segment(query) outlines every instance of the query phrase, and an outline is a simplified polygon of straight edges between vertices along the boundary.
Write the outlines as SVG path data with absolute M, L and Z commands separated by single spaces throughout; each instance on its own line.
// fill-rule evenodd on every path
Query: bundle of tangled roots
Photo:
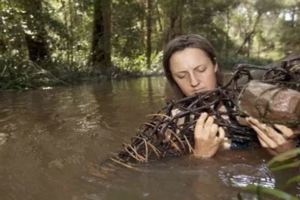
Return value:
M 249 82 L 253 77 L 253 70 L 257 71 L 261 71 L 261 76 L 260 81 L 267 83 L 277 84 L 280 87 L 285 87 L 300 91 L 300 55 L 292 55 L 278 62 L 262 67 L 242 64 L 237 67 L 231 79 L 225 85 L 214 90 L 188 97 L 175 101 L 170 101 L 161 111 L 156 114 L 151 115 L 151 119 L 147 122 L 143 124 L 139 130 L 137 135 L 132 138 L 130 144 L 124 144 L 123 149 L 117 154 L 109 159 L 114 162 L 127 167 L 131 167 L 131 164 L 139 162 L 147 162 L 152 160 L 156 160 L 168 157 L 175 157 L 192 153 L 193 152 L 194 138 L 193 130 L 196 122 L 201 113 L 205 112 L 215 117 L 215 123 L 222 127 L 226 130 L 226 137 L 232 141 L 238 143 L 246 143 L 257 140 L 256 135 L 252 129 L 247 126 L 240 124 L 238 118 L 246 115 L 239 110 L 237 98 L 243 86 L 238 82 L 244 77 Z M 220 106 L 223 106 L 227 109 L 219 110 Z M 184 119 L 183 123 L 178 123 L 178 121 Z

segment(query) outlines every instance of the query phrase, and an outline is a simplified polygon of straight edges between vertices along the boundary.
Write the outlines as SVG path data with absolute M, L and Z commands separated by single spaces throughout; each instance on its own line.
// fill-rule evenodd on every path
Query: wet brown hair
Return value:
M 181 51 L 187 48 L 196 48 L 200 49 L 205 52 L 210 59 L 214 65 L 217 64 L 216 55 L 215 51 L 213 47 L 209 41 L 205 38 L 199 35 L 195 34 L 190 34 L 186 35 L 182 35 L 177 37 L 169 42 L 166 46 L 163 53 L 163 66 L 166 78 L 167 78 L 175 94 L 176 98 L 180 98 L 185 96 L 182 92 L 173 78 L 170 69 L 170 59 L 172 55 L 176 52 Z M 218 86 L 222 85 L 222 76 L 223 76 L 220 70 L 220 65 L 216 74 L 217 84 Z

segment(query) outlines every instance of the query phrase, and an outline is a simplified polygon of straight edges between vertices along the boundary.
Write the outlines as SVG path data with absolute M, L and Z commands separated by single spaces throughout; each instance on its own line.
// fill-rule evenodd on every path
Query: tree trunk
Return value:
M 111 0 L 94 0 L 94 23 L 93 28 L 92 45 L 90 62 L 93 67 L 93 71 L 97 74 L 110 75 L 111 71 L 111 15 Z
M 49 52 L 45 38 L 43 35 L 44 34 L 36 34 L 34 39 L 32 36 L 32 35 L 25 34 L 25 37 L 28 50 L 29 58 L 32 61 L 36 63 L 39 63 L 44 61 L 50 57 L 49 54 Z
M 161 32 L 163 31 L 162 19 L 163 17 L 160 12 L 159 9 L 158 5 L 160 4 L 156 3 L 156 6 L 155 6 L 157 18 L 158 24 L 158 31 Z
M 4 54 L 7 50 L 7 47 L 5 42 L 4 39 L 0 38 L 0 54 Z
M 151 67 L 151 57 L 152 47 L 151 42 L 152 24 L 152 0 L 147 0 L 147 16 L 146 21 L 147 33 L 146 48 L 146 52 L 147 68 L 150 69 Z
M 68 9 L 69 17 L 68 30 L 70 38 L 67 43 L 68 48 L 67 51 L 68 62 L 72 65 L 73 61 L 73 57 L 74 51 L 73 52 L 74 40 L 74 24 L 75 26 L 74 19 L 74 15 L 75 17 L 74 10 L 74 2 L 70 0 L 68 0 L 68 4 L 69 10 Z
M 172 1 L 170 6 L 172 7 L 170 8 L 166 8 L 170 11 L 168 13 L 167 19 L 169 19 L 169 22 L 167 22 L 168 26 L 166 30 L 164 42 L 164 44 L 167 44 L 168 42 L 169 41 L 177 36 L 182 34 L 182 23 L 183 13 L 183 9 L 185 2 L 185 0 L 175 0 L 177 1 Z
M 42 5 L 42 1 L 38 0 L 32 0 L 30 1 L 23 1 L 22 3 L 26 12 L 24 17 L 26 21 L 28 28 L 32 33 L 33 34 L 23 33 L 25 34 L 25 38 L 28 50 L 29 59 L 35 63 L 39 63 L 45 61 L 45 60 L 50 58 L 50 54 L 47 42 L 47 33 L 45 29 L 45 26 L 42 13 L 43 11 Z
M 261 18 L 262 14 L 263 13 L 259 12 L 256 18 L 253 26 L 251 31 L 247 33 L 246 34 L 246 35 L 242 44 L 236 52 L 236 54 L 239 54 L 242 50 L 246 44 L 248 44 L 247 53 L 247 57 L 250 57 L 250 50 L 252 42 L 252 40 L 254 36 L 256 33 L 256 29 L 258 25 Z
M 224 53 L 225 51 L 225 56 L 226 60 L 228 58 L 229 48 L 229 43 L 230 39 L 229 35 L 230 27 L 230 11 L 228 8 L 226 11 L 226 36 L 225 43 L 225 47 L 223 51 Z

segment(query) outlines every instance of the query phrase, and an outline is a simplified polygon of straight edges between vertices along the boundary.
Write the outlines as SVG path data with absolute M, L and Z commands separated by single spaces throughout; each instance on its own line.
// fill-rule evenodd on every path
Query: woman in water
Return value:
M 168 43 L 164 51 L 163 60 L 163 65 L 166 76 L 177 97 L 179 98 L 193 95 L 200 92 L 212 90 L 218 86 L 222 85 L 222 76 L 219 65 L 218 65 L 214 49 L 207 39 L 199 35 L 190 34 L 177 37 Z M 210 116 L 206 113 L 202 113 L 197 121 L 194 132 L 195 145 L 194 148 L 194 154 L 196 157 L 207 158 L 214 156 L 219 149 L 225 146 L 227 139 L 223 128 L 214 123 L 214 117 Z M 283 152 L 296 146 L 294 139 L 293 141 L 294 133 L 290 128 L 285 126 L 276 124 L 274 126 L 275 128 L 260 122 L 256 119 L 251 117 L 246 118 L 247 124 L 253 128 L 256 131 L 258 139 L 262 147 L 263 147 L 273 154 Z

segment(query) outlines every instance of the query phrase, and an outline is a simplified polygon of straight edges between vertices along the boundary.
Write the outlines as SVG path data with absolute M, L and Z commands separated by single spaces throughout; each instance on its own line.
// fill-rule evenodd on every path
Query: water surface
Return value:
M 275 183 L 274 175 L 266 167 L 264 162 L 271 157 L 262 149 L 250 149 L 246 151 L 234 151 L 220 152 L 214 159 L 202 160 L 188 156 L 178 159 L 169 159 L 142 165 L 138 171 L 117 167 L 104 179 L 93 175 L 100 164 L 109 157 L 110 153 L 118 151 L 123 142 L 128 142 L 131 136 L 135 135 L 140 124 L 148 119 L 145 115 L 157 112 L 165 103 L 165 81 L 162 77 L 125 80 L 104 81 L 97 83 L 71 87 L 47 88 L 22 92 L 10 91 L 0 92 L 0 138 L 4 138 L 0 144 L 0 200 L 79 200 L 122 199 L 126 200 L 145 199 L 206 199 L 236 199 L 239 191 L 235 186 L 242 186 L 252 182 L 259 182 L 269 187 L 273 187 Z M 244 194 L 245 199 L 251 199 L 248 194 Z

